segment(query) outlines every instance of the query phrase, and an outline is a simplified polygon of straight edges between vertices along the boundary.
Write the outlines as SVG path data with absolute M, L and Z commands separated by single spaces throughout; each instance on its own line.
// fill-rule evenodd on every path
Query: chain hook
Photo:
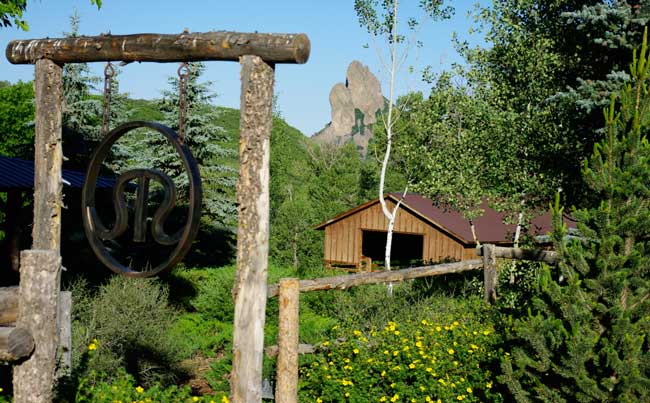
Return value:
M 179 139 L 182 145 L 185 143 L 185 128 L 187 109 L 187 84 L 191 71 L 190 67 L 187 62 L 182 62 L 177 71 L 179 79 Z
M 115 74 L 115 70 L 110 60 L 106 65 L 104 72 L 104 89 L 103 112 L 103 117 L 101 133 L 102 137 L 106 136 L 108 132 L 109 125 L 110 119 L 110 109 L 112 86 L 112 79 Z

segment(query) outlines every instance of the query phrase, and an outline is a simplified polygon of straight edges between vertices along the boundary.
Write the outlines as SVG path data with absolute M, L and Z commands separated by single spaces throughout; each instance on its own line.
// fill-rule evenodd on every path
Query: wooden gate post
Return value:
M 35 71 L 35 148 L 34 165 L 35 169 L 34 186 L 34 223 L 32 231 L 32 249 L 51 250 L 60 251 L 61 210 L 62 200 L 62 84 L 62 67 L 47 59 L 41 59 L 36 62 Z
M 35 132 L 34 223 L 32 233 L 32 248 L 41 250 L 24 251 L 21 255 L 19 302 L 17 326 L 28 330 L 32 335 L 35 345 L 35 351 L 29 359 L 14 368 L 13 374 L 14 396 L 14 403 L 51 403 L 58 342 L 57 320 L 60 288 L 61 260 L 60 255 L 60 241 L 62 190 L 62 76 L 62 67 L 45 58 L 35 61 Z
M 278 341 L 277 380 L 275 396 L 276 403 L 298 403 L 297 391 L 298 387 L 298 359 L 299 337 L 299 280 L 294 278 L 289 278 L 280 280 L 279 285 L 279 318 Z
M 484 269 L 484 290 L 485 302 L 492 304 L 495 302 L 497 297 L 496 290 L 498 278 L 497 271 L 496 249 L 494 244 L 482 244 L 483 252 L 482 250 Z
M 26 250 L 21 253 L 21 279 L 19 289 L 19 309 L 16 327 L 23 328 L 30 332 L 34 340 L 35 348 L 33 354 L 25 361 L 13 369 L 14 403 L 51 403 L 59 335 L 57 325 L 61 259 L 58 252 L 50 250 Z
M 261 402 L 263 352 L 264 344 L 264 332 L 267 290 L 269 225 L 269 184 L 270 134 L 272 122 L 272 104 L 274 77 L 274 67 L 264 62 L 260 57 L 247 55 L 240 58 L 241 70 L 241 106 L 239 154 L 240 172 L 237 190 L 238 212 L 237 256 L 237 278 L 233 291 L 235 303 L 233 342 L 233 366 L 231 378 L 231 398 L 234 403 L 250 403 Z

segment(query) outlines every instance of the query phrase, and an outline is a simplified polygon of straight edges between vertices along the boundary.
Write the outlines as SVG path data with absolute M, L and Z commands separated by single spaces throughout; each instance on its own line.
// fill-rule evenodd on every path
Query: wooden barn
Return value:
M 412 261 L 437 262 L 444 260 L 459 260 L 476 259 L 476 243 L 472 234 L 470 224 L 459 212 L 435 206 L 433 201 L 417 194 L 407 194 L 403 200 L 395 222 L 391 260 L 401 263 L 407 263 Z M 376 199 L 345 212 L 317 226 L 316 230 L 324 230 L 324 262 L 327 267 L 339 266 L 363 270 L 369 268 L 372 261 L 384 261 L 387 221 L 383 214 L 379 200 Z M 477 240 L 481 243 L 490 243 L 505 246 L 512 246 L 515 226 L 503 224 L 503 215 L 484 205 L 485 213 L 474 221 Z M 535 218 L 532 222 L 528 233 L 532 235 L 546 235 L 550 229 L 551 217 L 548 213 Z M 398 201 L 402 194 L 388 194 L 384 196 L 391 209 Z

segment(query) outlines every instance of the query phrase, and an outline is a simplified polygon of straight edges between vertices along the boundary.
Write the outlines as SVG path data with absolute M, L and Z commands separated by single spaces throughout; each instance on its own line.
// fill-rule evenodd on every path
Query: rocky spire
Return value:
M 368 143 L 373 134 L 372 129 L 377 120 L 377 114 L 383 110 L 385 102 L 378 79 L 370 71 L 366 66 L 357 61 L 354 61 L 348 66 L 345 83 L 336 83 L 330 92 L 331 122 L 321 131 L 312 137 L 317 141 L 327 143 L 342 144 L 352 140 L 362 154 L 366 155 Z

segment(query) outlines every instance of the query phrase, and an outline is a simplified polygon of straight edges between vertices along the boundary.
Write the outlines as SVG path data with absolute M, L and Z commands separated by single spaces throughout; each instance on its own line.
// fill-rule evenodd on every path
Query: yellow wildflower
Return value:
M 392 401 L 390 402 L 396 402 L 399 398 L 399 394 L 395 394 L 390 400 Z
M 354 354 L 359 354 L 359 349 L 355 348 L 353 351 Z
M 467 387 L 466 391 L 470 394 L 474 393 L 473 392 L 473 389 L 471 387 Z
M 410 369 L 414 369 L 416 365 L 412 363 L 410 363 L 409 366 Z
M 388 399 L 387 398 L 386 396 L 382 396 L 379 400 L 380 402 L 384 402 Z
M 135 389 L 137 393 L 143 393 L 144 391 L 144 390 L 141 386 L 137 386 Z
M 96 343 L 93 342 L 88 345 L 88 349 L 89 351 L 93 351 L 97 349 L 97 347 Z
M 447 350 L 448 354 L 452 355 L 454 354 L 454 350 L 451 348 L 450 348 Z
M 316 399 L 316 402 L 318 403 L 322 403 L 323 401 L 320 397 Z
M 199 398 L 197 396 L 193 396 L 195 397 L 192 397 L 192 400 L 195 402 L 199 401 Z
M 358 330 L 354 330 L 353 333 L 355 336 L 360 336 L 362 333 Z

